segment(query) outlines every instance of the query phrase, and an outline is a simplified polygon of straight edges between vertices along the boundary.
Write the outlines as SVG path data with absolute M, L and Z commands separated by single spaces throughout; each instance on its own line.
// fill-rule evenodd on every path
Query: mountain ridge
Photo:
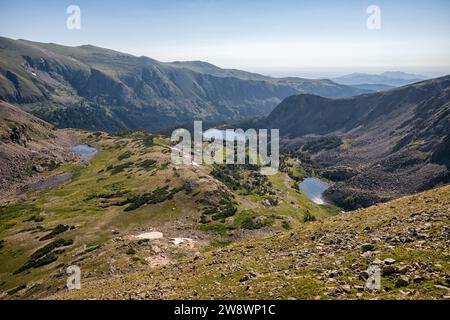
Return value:
M 198 119 L 209 121 L 217 121 L 266 115 L 284 98 L 293 94 L 306 92 L 335 97 L 361 94 L 368 91 L 334 83 L 328 80 L 310 80 L 298 78 L 272 78 L 237 70 L 222 69 L 206 63 L 185 62 L 165 63 L 146 57 L 139 57 L 89 45 L 73 47 L 4 38 L 0 39 L 0 99 L 22 105 L 25 110 L 59 127 L 75 127 L 93 130 L 145 129 L 150 130 L 158 130 Z

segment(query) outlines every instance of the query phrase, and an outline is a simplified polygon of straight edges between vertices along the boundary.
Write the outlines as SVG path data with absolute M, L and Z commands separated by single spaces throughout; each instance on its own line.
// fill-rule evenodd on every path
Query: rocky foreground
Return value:
M 450 299 L 450 185 L 365 209 L 339 215 L 322 221 L 310 222 L 294 230 L 263 239 L 237 244 L 154 270 L 82 283 L 82 290 L 63 292 L 50 297 L 60 299 L 166 299 L 171 298 L 208 299 L 212 298 L 235 299 Z M 368 278 L 372 276 L 374 268 L 381 274 L 380 287 L 368 285 Z

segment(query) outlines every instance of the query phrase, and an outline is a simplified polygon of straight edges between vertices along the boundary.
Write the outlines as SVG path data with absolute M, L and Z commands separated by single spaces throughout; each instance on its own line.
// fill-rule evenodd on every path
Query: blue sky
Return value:
M 387 70 L 398 70 L 425 73 L 433 75 L 450 73 L 450 0 L 405 1 L 365 0 L 328 1 L 212 0 L 156 1 L 132 0 L 126 1 L 86 0 L 44 0 L 38 1 L 0 0 L 0 36 L 71 45 L 92 44 L 138 55 L 145 55 L 162 61 L 185 60 L 204 60 L 223 67 L 244 69 L 273 75 L 332 76 L 349 72 L 381 72 Z M 81 30 L 70 30 L 66 28 L 67 8 L 71 3 L 81 7 Z M 366 10 L 373 3 L 381 8 L 381 30 L 369 30 L 366 26 L 367 15 Z

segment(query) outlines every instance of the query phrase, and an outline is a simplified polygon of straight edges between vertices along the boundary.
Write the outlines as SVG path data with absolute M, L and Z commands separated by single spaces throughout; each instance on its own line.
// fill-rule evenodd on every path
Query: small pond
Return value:
M 304 180 L 299 184 L 299 187 L 309 199 L 313 202 L 317 204 L 326 204 L 325 199 L 324 201 L 323 195 L 324 191 L 328 189 L 330 185 L 327 183 L 317 178 L 308 178 Z
M 75 145 L 75 146 L 71 148 L 71 150 L 79 155 L 82 161 L 84 161 L 88 160 L 92 157 L 98 153 L 98 151 L 96 148 L 89 146 L 85 144 L 78 144 L 80 145 Z

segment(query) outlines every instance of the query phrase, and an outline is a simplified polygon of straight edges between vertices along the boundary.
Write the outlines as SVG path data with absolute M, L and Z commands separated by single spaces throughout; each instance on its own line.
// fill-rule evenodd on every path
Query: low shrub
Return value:
M 154 140 L 153 136 L 149 135 L 148 134 L 145 138 L 144 136 L 143 143 L 144 147 L 152 147 L 154 144 Z
M 329 136 L 331 137 L 324 137 L 307 143 L 303 146 L 303 150 L 312 153 L 316 153 L 322 150 L 330 150 L 340 146 L 342 143 L 342 139 L 339 137 L 333 136 Z
M 303 220 L 306 224 L 306 222 L 316 221 L 316 217 L 313 215 L 308 211 L 304 214 Z
M 22 285 L 16 287 L 8 291 L 7 292 L 8 295 L 13 295 L 22 290 L 26 288 L 26 284 L 22 284 Z
M 124 171 L 126 169 L 133 166 L 133 163 L 131 162 L 125 162 L 127 163 L 120 164 L 116 166 L 110 166 L 106 168 L 108 169 L 106 170 L 111 171 L 111 175 L 114 175 Z
M 148 171 L 149 171 L 154 168 L 157 161 L 152 159 L 147 159 L 138 164 L 138 166 Z
M 258 221 L 254 221 L 256 220 L 252 217 L 245 217 L 241 224 L 241 228 L 244 229 L 250 230 L 254 230 L 262 228 L 264 226 L 262 222 Z
M 51 263 L 57 260 L 59 254 L 63 253 L 65 250 L 54 250 L 60 247 L 68 246 L 74 244 L 72 239 L 67 240 L 63 239 L 59 239 L 52 242 L 34 252 L 30 257 L 26 263 L 12 274 L 17 274 L 27 270 L 31 268 L 37 268 Z
M 51 232 L 39 239 L 41 241 L 49 240 L 57 235 L 66 231 L 71 227 L 68 225 L 59 224 L 54 228 L 53 228 Z
M 291 226 L 289 221 L 287 220 L 283 220 L 281 225 L 282 225 L 283 228 L 287 230 L 291 229 Z
M 34 215 L 28 219 L 24 220 L 24 222 L 42 222 L 44 220 L 44 216 Z
M 125 159 L 131 158 L 130 157 L 134 154 L 130 151 L 127 151 L 118 156 L 118 160 L 121 161 Z

